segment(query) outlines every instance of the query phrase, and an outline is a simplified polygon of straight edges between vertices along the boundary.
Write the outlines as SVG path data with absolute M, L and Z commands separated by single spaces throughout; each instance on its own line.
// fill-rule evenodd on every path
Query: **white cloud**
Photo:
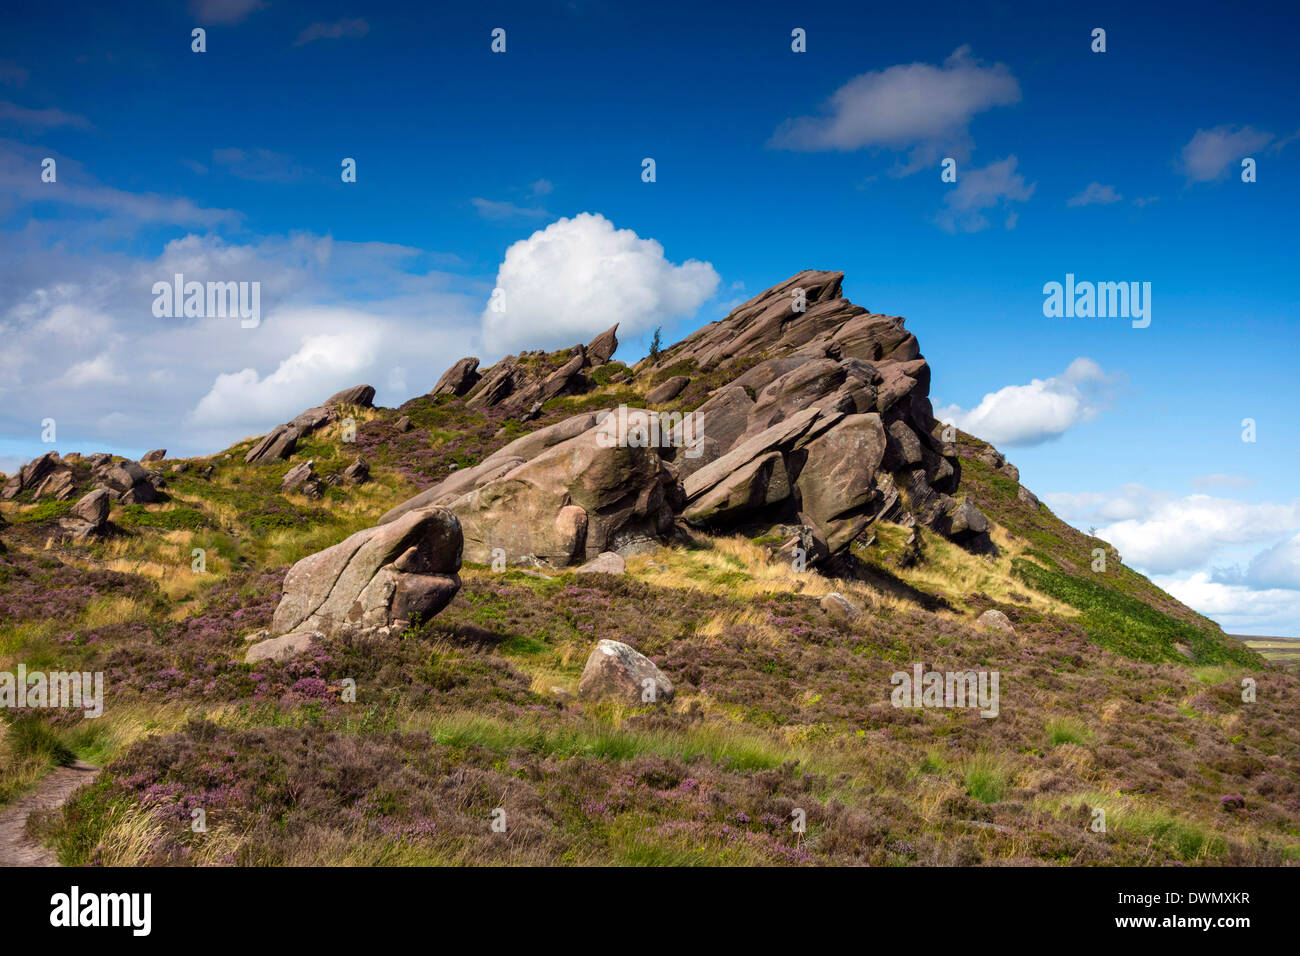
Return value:
M 1153 513 L 1155 509 L 1170 499 L 1171 495 L 1166 492 L 1150 489 L 1140 484 L 1129 483 L 1112 492 L 1048 493 L 1041 496 L 1054 512 L 1068 522 L 1078 525 L 1097 525 L 1103 523 L 1145 518 Z
M 1118 521 L 1100 528 L 1097 535 L 1115 545 L 1129 564 L 1157 574 L 1206 567 L 1223 548 L 1236 545 L 1260 545 L 1282 534 L 1300 530 L 1300 498 L 1287 504 L 1245 502 L 1197 494 L 1167 501 L 1145 516 Z
M 1084 190 L 1067 201 L 1067 206 L 1075 207 L 1099 204 L 1111 204 L 1121 201 L 1123 197 L 1113 186 L 1092 182 Z
M 1081 357 L 1074 360 L 1062 375 L 1042 380 L 1035 379 L 1026 385 L 1012 385 L 985 395 L 979 405 L 968 411 L 954 405 L 937 409 L 935 414 L 941 420 L 950 420 L 969 433 L 1000 446 L 1022 446 L 1035 445 L 1057 437 L 1075 425 L 1092 419 L 1100 412 L 1104 399 L 1104 387 L 1112 381 L 1093 360 Z
M 59 381 L 61 385 L 77 388 L 92 385 L 117 385 L 127 383 L 127 378 L 116 369 L 108 356 L 103 354 L 75 364 L 69 368 Z
M 1273 636 L 1300 636 L 1300 591 L 1279 589 L 1257 589 L 1242 585 L 1220 583 L 1204 571 L 1184 576 L 1153 576 L 1153 582 L 1185 604 L 1217 622 L 1229 634 Z
M 298 350 L 280 362 L 274 371 L 263 378 L 252 368 L 218 375 L 210 391 L 200 399 L 189 420 L 199 427 L 255 425 L 265 421 L 268 414 L 278 419 L 289 419 L 304 409 L 318 404 L 335 391 L 362 383 L 357 378 L 372 372 L 379 347 L 379 334 L 374 324 L 363 314 L 347 311 L 328 314 L 319 308 L 311 310 L 313 319 L 328 327 L 345 327 L 347 331 L 310 336 Z
M 429 388 L 443 368 L 462 355 L 481 353 L 474 339 L 486 284 L 437 271 L 443 256 L 413 248 L 381 243 L 350 243 L 304 234 L 239 244 L 208 235 L 191 235 L 169 242 L 158 256 L 141 260 L 114 253 L 77 254 L 84 237 L 65 221 L 47 236 L 42 225 L 0 235 L 0 287 L 13 292 L 0 310 L 0 435 L 23 439 L 2 452 L 30 457 L 43 451 L 31 424 L 49 416 L 59 423 L 59 450 L 114 448 L 130 454 L 160 446 L 182 455 L 212 452 L 248 435 L 261 433 L 344 387 L 366 382 L 380 390 L 376 402 L 395 405 Z M 262 320 L 258 328 L 244 329 L 233 319 L 159 319 L 152 314 L 152 284 L 179 272 L 196 281 L 260 281 Z
M 1023 176 L 1016 172 L 1017 157 L 1012 155 L 982 168 L 969 169 L 959 175 L 958 185 L 945 194 L 946 208 L 940 211 L 935 221 L 948 232 L 978 232 L 988 227 L 989 223 L 983 212 L 1011 202 L 1025 202 L 1033 195 L 1036 184 L 1026 185 Z M 1013 229 L 1018 215 L 1013 210 L 1008 216 L 1006 228 Z
M 600 214 L 582 213 L 572 218 L 563 218 L 511 246 L 498 270 L 496 286 L 504 292 L 504 312 L 493 311 L 490 304 L 482 313 L 483 339 L 490 350 L 508 350 L 523 347 L 558 347 L 586 340 L 618 322 L 621 335 L 631 336 L 676 317 L 692 315 L 716 291 L 720 278 L 710 264 L 691 259 L 677 266 L 665 257 L 662 245 L 655 240 L 639 238 L 631 229 L 618 230 Z
M 902 173 L 914 172 L 946 155 L 965 161 L 972 147 L 969 126 L 975 115 L 991 108 L 1020 102 L 1021 93 L 1018 81 L 1003 63 L 985 66 L 971 57 L 969 46 L 961 46 L 940 67 L 918 61 L 856 76 L 834 93 L 826 105 L 823 116 L 795 118 L 784 123 L 773 136 L 771 146 L 796 150 L 853 150 L 875 146 L 898 150 L 911 149 L 910 161 Z
M 1221 125 L 1208 130 L 1200 129 L 1182 149 L 1179 166 L 1188 183 L 1208 182 L 1220 179 L 1227 175 L 1229 167 L 1236 167 L 1244 157 L 1270 143 L 1274 138 L 1273 134 L 1246 126 Z
M 1300 534 L 1260 552 L 1253 558 L 1246 572 L 1246 581 L 1254 587 L 1300 590 Z

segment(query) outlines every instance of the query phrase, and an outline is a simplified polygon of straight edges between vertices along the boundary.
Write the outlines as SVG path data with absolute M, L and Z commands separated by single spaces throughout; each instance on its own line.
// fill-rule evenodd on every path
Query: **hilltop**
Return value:
M 1268 661 L 1125 565 L 1115 548 L 1058 520 L 994 446 L 935 420 L 929 399 L 930 368 L 905 320 L 848 302 L 839 272 L 801 271 L 660 353 L 630 364 L 617 360 L 617 326 L 571 349 L 510 355 L 488 368 L 467 356 L 400 409 L 375 408 L 369 385 L 344 390 L 275 429 L 202 459 L 43 456 L 5 484 L 0 516 L 0 669 L 103 671 L 108 694 L 102 718 L 39 709 L 9 714 L 0 749 L 0 801 L 11 801 L 55 765 L 78 759 L 104 767 L 96 782 L 32 825 L 67 864 L 602 863 L 913 864 L 1280 864 L 1300 858 L 1300 677 Z M 895 676 L 921 672 L 999 674 L 997 716 L 970 707 L 895 707 Z M 191 830 L 193 810 L 204 810 L 206 832 Z M 601 656 L 600 640 L 631 649 Z

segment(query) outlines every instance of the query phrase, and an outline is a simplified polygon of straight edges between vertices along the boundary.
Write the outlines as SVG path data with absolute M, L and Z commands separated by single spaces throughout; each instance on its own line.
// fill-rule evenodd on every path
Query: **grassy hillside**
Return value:
M 1016 483 L 974 457 L 983 443 L 962 435 L 963 493 L 993 520 L 997 555 L 980 558 L 927 531 L 879 524 L 835 579 L 793 569 L 773 556 L 771 536 L 709 538 L 629 559 L 625 577 L 465 568 L 463 590 L 437 618 L 385 640 L 328 639 L 294 661 L 243 664 L 244 636 L 269 624 L 289 565 L 371 523 L 394 503 L 528 431 L 580 411 L 636 401 L 654 382 L 614 384 L 603 370 L 596 392 L 554 400 L 528 425 L 442 397 L 362 413 L 355 443 L 331 426 L 302 444 L 293 461 L 313 460 L 320 475 L 341 471 L 359 454 L 372 464 L 372 482 L 328 488 L 318 501 L 278 489 L 291 463 L 244 465 L 250 440 L 168 476 L 167 501 L 113 509 L 117 535 L 92 546 L 60 545 L 56 529 L 65 504 L 5 503 L 0 562 L 0 668 L 103 670 L 109 693 L 103 718 L 45 711 L 6 717 L 0 744 L 0 803 L 74 756 L 106 767 L 97 782 L 37 826 L 65 864 L 586 863 L 647 864 L 1277 864 L 1300 860 L 1300 682 L 1127 568 L 1113 549 L 1020 500 Z M 579 702 L 575 687 L 588 653 L 600 637 L 626 642 L 652 658 L 678 687 L 672 705 L 631 709 Z M 973 710 L 892 707 L 890 676 L 919 662 L 936 671 L 997 670 L 1002 678 L 999 715 L 987 720 Z M 838 591 L 866 613 L 848 623 L 826 615 L 817 599 Z M 1006 613 L 1015 635 L 976 625 L 988 608 Z M 192 810 L 205 810 L 207 832 L 192 832 Z M 1256 681 L 1256 700 L 1242 702 L 1244 678 Z M 504 834 L 490 826 L 498 807 L 507 814 Z M 1106 832 L 1092 829 L 1095 809 L 1105 810 Z M 203 549 L 206 570 L 193 571 L 194 549 Z M 402 434 L 393 423 L 405 413 L 414 427 Z M 347 680 L 357 687 L 356 703 L 342 699 Z M 1106 570 L 1091 570 L 1100 547 Z

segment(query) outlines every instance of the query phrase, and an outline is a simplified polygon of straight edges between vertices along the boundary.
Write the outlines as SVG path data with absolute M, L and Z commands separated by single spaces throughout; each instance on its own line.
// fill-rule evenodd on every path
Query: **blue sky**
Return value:
M 1297 495 L 1295 230 L 1300 152 L 1295 12 L 1192 3 L 1135 12 L 1129 4 L 952 3 L 867 11 L 861 4 L 610 4 L 362 5 L 205 0 L 125 6 L 11 4 L 0 63 L 0 469 L 43 452 L 41 419 L 56 420 L 59 450 L 206 453 L 279 422 L 341 387 L 368 380 L 388 406 L 423 393 L 458 356 L 567 345 L 622 321 L 620 358 L 639 359 L 658 324 L 669 342 L 802 268 L 843 269 L 847 296 L 870 309 L 905 316 L 932 365 L 935 407 L 1002 447 L 1028 485 L 1075 525 L 1098 528 L 1130 561 L 1233 631 L 1300 635 L 1300 500 Z M 255 330 L 230 320 L 156 318 L 150 286 L 178 271 L 194 279 L 261 281 L 263 318 Z M 1151 326 L 1135 330 L 1125 318 L 1044 318 L 1042 286 L 1070 273 L 1080 280 L 1151 282 Z M 507 321 L 484 326 L 483 311 L 494 286 L 507 290 Z M 940 181 L 941 158 L 957 159 L 957 183 Z M 342 158 L 356 158 L 357 182 L 340 181 Z M 1257 182 L 1241 182 L 1240 160 L 1255 158 Z M 40 182 L 43 158 L 57 160 L 57 182 Z M 207 52 L 191 52 L 193 27 L 206 28 Z M 494 27 L 506 29 L 506 53 L 489 50 Z M 1106 53 L 1091 52 L 1093 28 L 1106 29 Z M 807 53 L 791 51 L 793 28 L 806 30 Z M 1256 420 L 1257 441 L 1242 442 L 1242 419 Z M 656 182 L 642 182 L 643 158 L 655 159 Z

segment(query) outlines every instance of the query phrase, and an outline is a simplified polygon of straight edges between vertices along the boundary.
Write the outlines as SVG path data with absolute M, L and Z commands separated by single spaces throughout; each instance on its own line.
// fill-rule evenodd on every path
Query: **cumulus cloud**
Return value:
M 1189 184 L 1219 180 L 1226 176 L 1230 167 L 1235 167 L 1249 154 L 1269 144 L 1274 138 L 1273 133 L 1257 130 L 1250 126 L 1221 125 L 1208 130 L 1199 129 L 1189 142 L 1182 149 L 1179 163 L 1180 169 Z
M 78 254 L 76 236 L 64 223 L 47 238 L 38 229 L 0 235 L 0 286 L 15 292 L 0 311 L 0 435 L 31 436 L 6 454 L 43 452 L 30 424 L 48 416 L 58 421 L 60 451 L 112 448 L 129 454 L 164 445 L 178 454 L 208 453 L 282 422 L 341 388 L 365 382 L 376 386 L 380 403 L 397 404 L 428 388 L 452 358 L 479 351 L 474 332 L 487 284 L 440 272 L 441 257 L 419 249 L 380 243 L 351 243 L 305 234 L 238 243 L 207 235 L 191 235 L 169 242 L 158 256 L 138 260 L 119 253 Z M 193 281 L 259 281 L 263 319 L 257 328 L 243 329 L 237 320 L 217 318 L 157 318 L 152 313 L 152 284 L 180 272 Z
M 490 352 L 524 347 L 559 347 L 588 339 L 618 322 L 621 335 L 634 335 L 674 318 L 693 314 L 718 288 L 719 276 L 710 264 L 691 259 L 677 266 L 667 259 L 659 241 L 640 238 L 630 229 L 618 229 L 600 214 L 583 213 L 571 218 L 562 218 L 524 240 L 512 244 L 498 270 L 496 285 L 502 292 L 504 311 L 495 311 L 490 303 L 482 313 L 483 339 Z
M 1105 205 L 1121 201 L 1123 197 L 1113 186 L 1092 182 L 1084 190 L 1067 201 L 1067 206 L 1075 207 L 1099 204 Z
M 1078 525 L 1089 525 L 1144 518 L 1150 515 L 1161 505 L 1173 497 L 1167 492 L 1151 489 L 1136 483 L 1130 483 L 1110 492 L 1058 493 L 1047 493 L 1041 496 L 1057 515 L 1069 522 Z
M 1245 575 L 1246 581 L 1254 587 L 1267 588 L 1300 590 L 1300 534 L 1260 552 L 1252 559 Z
M 316 22 L 303 29 L 295 42 L 293 46 L 300 46 L 323 39 L 360 38 L 366 36 L 369 30 L 369 23 L 364 19 L 360 18 L 348 19 L 344 18 L 333 22 Z
M 783 149 L 849 151 L 869 147 L 912 151 L 904 173 L 914 172 L 946 155 L 965 161 L 972 147 L 969 126 L 974 116 L 993 107 L 1015 104 L 1022 98 L 1019 83 L 1004 64 L 983 65 L 971 56 L 970 46 L 961 46 L 939 66 L 918 62 L 897 65 L 857 76 L 836 91 L 824 107 L 822 116 L 803 116 L 786 121 L 773 136 L 770 145 Z
M 1056 438 L 1075 425 L 1093 419 L 1103 408 L 1106 397 L 1106 387 L 1114 381 L 1091 359 L 1081 357 L 1074 360 L 1061 375 L 1046 379 L 1035 379 L 1026 385 L 1011 385 L 985 395 L 979 405 L 967 411 L 955 405 L 936 409 L 938 419 L 953 422 L 963 430 L 1000 446 L 1031 446 Z
M 1240 584 L 1229 584 L 1214 580 L 1207 572 L 1198 572 L 1188 575 L 1157 575 L 1152 578 L 1153 582 L 1185 604 L 1219 623 L 1228 634 L 1273 636 L 1300 636 L 1300 592 L 1288 589 L 1259 589 Z
M 1278 534 L 1300 530 L 1300 499 L 1287 503 L 1250 503 L 1200 494 L 1165 501 L 1145 516 L 1118 521 L 1098 529 L 1098 535 L 1116 546 L 1127 563 L 1152 572 L 1164 574 L 1206 567 L 1224 547 L 1238 545 L 1257 545 L 1276 538 Z M 1286 554 L 1282 553 L 1275 561 L 1267 561 L 1260 569 L 1266 576 L 1284 566 Z
M 218 375 L 210 390 L 199 401 L 188 419 L 197 426 L 234 426 L 264 421 L 268 414 L 278 418 L 289 418 L 306 408 L 316 405 L 335 391 L 361 382 L 353 380 L 372 372 L 380 345 L 381 333 L 368 315 L 351 310 L 323 310 L 311 309 L 312 323 L 342 330 L 337 332 L 308 336 L 297 351 L 280 362 L 274 371 L 262 378 L 253 367 Z M 283 321 L 296 324 L 294 314 L 280 316 Z
M 978 232 L 990 226 L 984 212 L 1014 202 L 1025 202 L 1033 195 L 1036 184 L 1026 185 L 1023 176 L 1016 172 L 1017 157 L 1012 155 L 982 168 L 970 169 L 960 175 L 957 186 L 945 194 L 945 207 L 936 218 L 936 222 L 948 232 Z M 1006 228 L 1013 229 L 1018 215 L 1012 210 L 1007 217 Z

